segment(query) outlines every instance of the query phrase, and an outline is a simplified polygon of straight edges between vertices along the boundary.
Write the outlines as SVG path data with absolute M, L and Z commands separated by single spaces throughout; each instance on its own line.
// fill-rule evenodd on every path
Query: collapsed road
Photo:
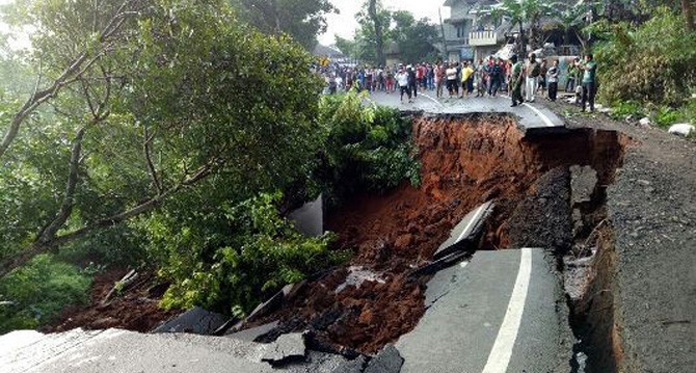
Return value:
M 200 337 L 180 334 L 152 335 L 138 339 L 137 334 L 112 330 L 100 333 L 74 331 L 64 335 L 29 335 L 30 343 L 0 350 L 0 364 L 12 371 L 96 371 L 113 370 L 176 371 L 220 371 L 206 362 L 218 359 L 241 372 L 276 370 L 318 372 L 429 372 L 584 371 L 583 354 L 574 355 L 575 339 L 569 329 L 568 311 L 558 269 L 564 256 L 587 257 L 593 252 L 573 253 L 574 242 L 587 241 L 594 233 L 593 228 L 605 218 L 604 195 L 622 161 L 625 139 L 614 131 L 564 128 L 557 116 L 548 116 L 545 109 L 525 109 L 527 119 L 494 112 L 509 110 L 501 100 L 489 102 L 483 110 L 460 105 L 446 114 L 415 114 L 412 134 L 421 154 L 422 186 L 403 186 L 384 196 L 361 196 L 327 219 L 327 226 L 338 233 L 341 245 L 356 252 L 349 265 L 328 271 L 286 289 L 259 307 L 252 317 L 238 324 L 205 314 L 205 327 L 189 327 L 192 321 L 172 320 L 158 331 L 196 331 L 202 334 L 226 334 L 222 337 Z M 594 181 L 577 204 L 572 204 L 574 170 L 589 169 Z M 73 345 L 60 342 L 68 336 L 81 342 Z M 129 345 L 142 347 L 137 360 Z M 11 334 L 3 337 L 3 343 L 18 337 Z M 50 351 L 44 360 L 41 351 Z

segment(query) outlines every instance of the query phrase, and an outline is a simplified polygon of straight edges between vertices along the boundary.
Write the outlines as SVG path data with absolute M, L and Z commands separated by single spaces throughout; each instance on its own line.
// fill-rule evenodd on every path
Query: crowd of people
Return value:
M 329 93 L 333 94 L 340 90 L 349 90 L 355 87 L 360 91 L 393 93 L 398 92 L 402 103 L 414 101 L 418 96 L 419 92 L 434 91 L 437 98 L 443 98 L 447 94 L 449 98 L 494 97 L 500 92 L 506 92 L 511 95 L 513 108 L 524 102 L 534 102 L 539 94 L 553 101 L 557 101 L 560 70 L 558 59 L 538 59 L 532 52 L 525 61 L 519 60 L 517 56 L 513 56 L 508 60 L 492 56 L 480 60 L 475 65 L 474 61 L 423 63 L 405 65 L 401 64 L 391 67 L 359 67 L 335 66 L 325 71 Z M 576 103 L 581 103 L 583 110 L 589 105 L 589 110 L 594 111 L 594 100 L 596 92 L 596 63 L 589 53 L 584 60 L 576 58 L 568 64 L 565 91 L 572 92 L 577 95 Z

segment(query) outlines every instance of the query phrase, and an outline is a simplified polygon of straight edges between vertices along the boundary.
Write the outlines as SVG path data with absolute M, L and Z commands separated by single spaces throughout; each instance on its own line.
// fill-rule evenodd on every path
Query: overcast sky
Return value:
M 337 34 L 342 37 L 347 38 L 352 38 L 354 31 L 358 25 L 355 19 L 355 14 L 358 13 L 365 0 L 330 0 L 334 6 L 341 10 L 339 15 L 330 15 L 327 20 L 329 28 L 326 34 L 320 35 L 319 40 L 322 44 L 329 45 L 334 43 L 334 35 Z M 382 0 L 385 7 L 391 10 L 406 10 L 412 12 L 417 19 L 428 17 L 433 22 L 439 22 L 438 9 L 444 4 L 445 0 Z M 449 17 L 449 8 L 442 7 L 442 12 L 443 18 Z
M 322 44 L 329 45 L 334 44 L 334 33 L 345 38 L 352 38 L 354 31 L 358 25 L 355 19 L 355 15 L 360 9 L 365 0 L 330 0 L 340 11 L 339 15 L 332 14 L 328 18 L 328 31 L 324 34 L 319 36 L 319 40 Z M 445 0 L 382 0 L 384 5 L 391 10 L 406 10 L 412 12 L 417 19 L 427 17 L 434 22 L 438 22 L 438 8 L 444 4 Z M 443 19 L 449 17 L 449 8 L 442 8 Z M 14 0 L 0 0 L 0 5 L 7 4 Z M 5 26 L 0 22 L 0 31 L 7 31 Z

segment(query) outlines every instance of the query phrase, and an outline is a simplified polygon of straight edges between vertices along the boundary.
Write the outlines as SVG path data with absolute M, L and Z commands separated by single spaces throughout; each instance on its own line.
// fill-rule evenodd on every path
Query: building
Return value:
M 472 29 L 473 21 L 469 13 L 478 0 L 446 0 L 443 6 L 451 8 L 451 14 L 450 18 L 443 21 L 444 35 L 445 44 L 443 53 L 445 52 L 449 61 L 458 61 L 462 59 L 474 59 L 474 52 L 472 48 L 469 44 L 469 34 Z
M 451 17 L 443 21 L 447 56 L 450 61 L 458 61 L 463 59 L 476 60 L 495 53 L 501 49 L 506 43 L 505 30 L 509 28 L 509 23 L 503 21 L 495 24 L 490 19 L 490 11 L 501 4 L 495 0 L 446 0 L 443 6 L 451 8 Z

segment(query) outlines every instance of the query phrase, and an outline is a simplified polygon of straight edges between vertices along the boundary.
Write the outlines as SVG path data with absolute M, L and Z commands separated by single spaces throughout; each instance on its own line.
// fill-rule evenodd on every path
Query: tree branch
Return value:
M 28 247 L 23 250 L 16 256 L 0 261 L 0 279 L 16 268 L 23 265 L 38 255 L 85 236 L 97 230 L 112 227 L 132 218 L 151 211 L 157 207 L 167 198 L 185 188 L 192 186 L 208 177 L 218 169 L 224 165 L 224 160 L 217 158 L 198 169 L 196 173 L 188 177 L 180 183 L 158 195 L 151 198 L 126 211 L 98 221 L 88 226 L 66 234 L 45 241 L 38 240 Z M 44 231 L 42 236 L 47 236 Z
M 104 55 L 108 48 L 103 48 L 95 57 L 89 60 L 88 52 L 84 51 L 78 55 L 53 83 L 50 87 L 41 91 L 34 91 L 34 92 L 14 117 L 0 144 L 0 158 L 2 158 L 19 133 L 20 127 L 29 115 L 45 102 L 55 97 L 63 87 L 76 81 L 100 58 Z M 127 0 L 120 6 L 118 11 L 112 18 L 109 23 L 105 28 L 100 39 L 100 43 L 104 43 L 117 31 L 118 31 L 128 17 L 139 14 L 138 12 L 124 11 L 125 7 L 133 1 Z
M 151 156 L 151 151 L 150 147 L 156 133 L 151 135 L 149 133 L 147 124 L 144 124 L 144 140 L 143 149 L 145 157 L 148 170 L 159 195 L 161 195 L 163 191 L 161 182 L 158 177 L 157 172 L 152 161 Z

